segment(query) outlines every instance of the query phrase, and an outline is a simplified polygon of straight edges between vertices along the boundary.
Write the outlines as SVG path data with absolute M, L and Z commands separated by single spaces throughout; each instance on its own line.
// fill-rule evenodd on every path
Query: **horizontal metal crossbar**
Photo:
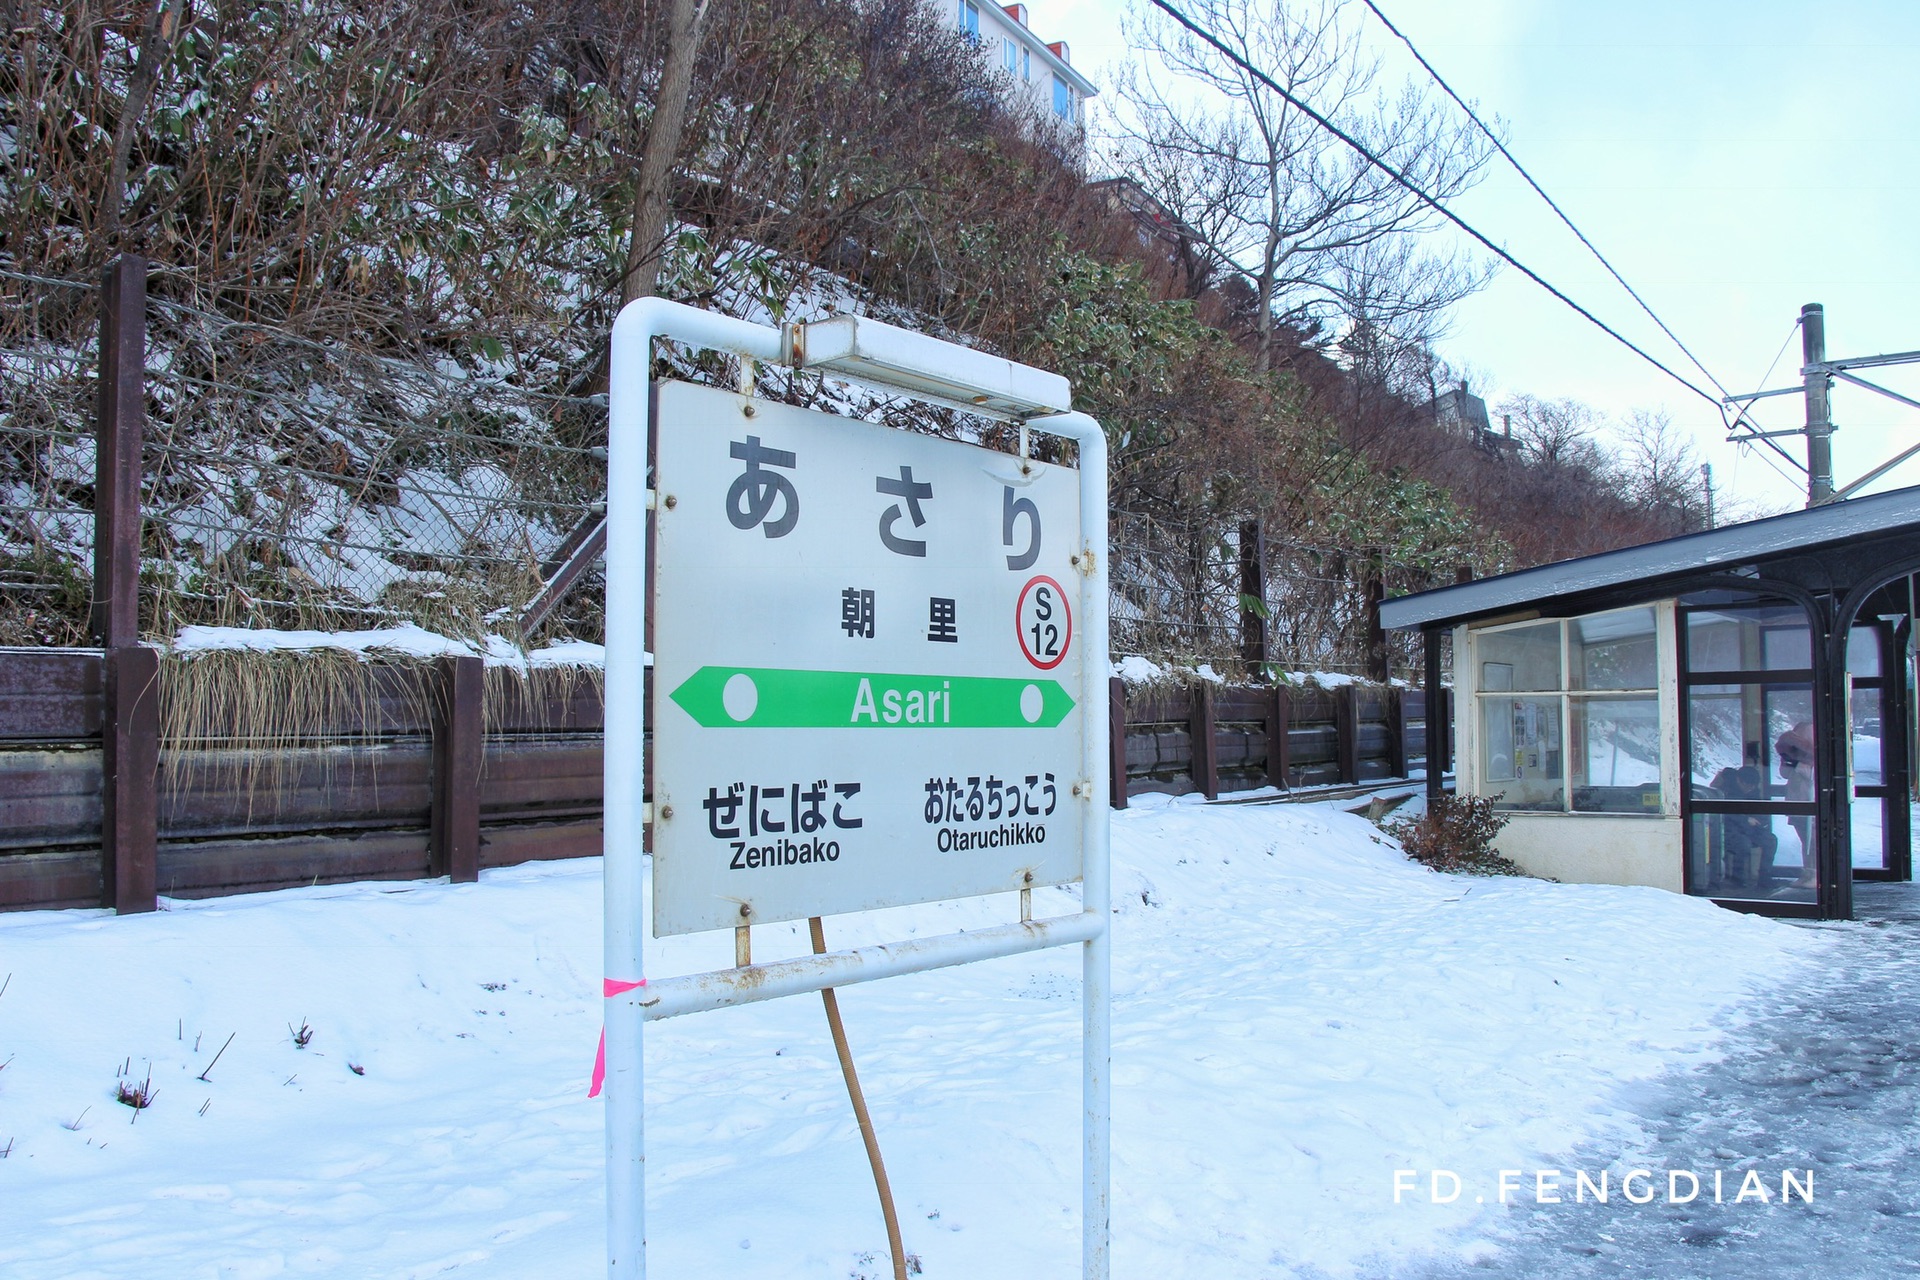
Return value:
M 1805 389 L 1803 385 L 1794 386 L 1726 396 L 1722 398 L 1721 403 L 1729 405 L 1739 404 L 1743 406 L 1765 398 L 1804 394 Z
M 1081 912 L 1075 915 L 1015 923 L 969 932 L 883 944 L 719 971 L 650 980 L 630 997 L 651 1021 L 1012 955 L 1092 940 L 1102 932 L 1106 922 L 1095 912 Z
M 1832 373 L 1845 369 L 1871 368 L 1914 363 L 1920 363 L 1920 350 L 1816 362 L 1805 365 L 1802 370 L 1803 375 L 1816 372 Z
M 1802 426 L 1769 431 L 1750 430 L 1744 433 L 1728 435 L 1726 442 L 1731 443 L 1763 439 L 1767 439 L 1804 434 L 1806 429 Z

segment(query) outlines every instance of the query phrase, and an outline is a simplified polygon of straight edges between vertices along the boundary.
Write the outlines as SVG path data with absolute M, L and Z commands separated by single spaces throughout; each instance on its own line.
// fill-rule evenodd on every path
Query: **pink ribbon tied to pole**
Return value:
M 605 1053 L 605 1033 L 603 1028 L 600 1036 L 588 1097 L 597 1097 L 602 1091 L 606 1074 Z M 612 998 L 646 985 L 646 980 L 627 981 L 603 978 L 603 997 Z

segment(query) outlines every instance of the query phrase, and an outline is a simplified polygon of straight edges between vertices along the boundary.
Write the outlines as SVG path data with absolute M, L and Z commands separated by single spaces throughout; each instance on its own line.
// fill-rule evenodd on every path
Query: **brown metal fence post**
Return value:
M 1406 778 L 1408 770 L 1408 729 L 1405 694 L 1401 689 L 1390 687 L 1385 690 L 1386 708 L 1386 721 L 1388 729 L 1388 762 L 1390 775 L 1396 778 Z
M 1124 681 L 1118 675 L 1109 679 L 1109 747 L 1110 803 L 1115 810 L 1128 808 L 1128 785 L 1126 739 L 1126 689 Z
M 146 260 L 125 254 L 109 265 L 102 278 L 96 409 L 93 578 L 90 624 L 104 650 L 102 748 L 102 903 L 122 913 L 151 911 L 156 907 L 158 652 L 139 646 L 139 591 L 145 356 Z
M 1290 733 L 1291 703 L 1289 694 L 1285 687 L 1277 686 L 1273 690 L 1267 717 L 1267 771 L 1270 784 L 1283 790 L 1290 789 Z
M 1192 762 L 1191 774 L 1195 787 L 1211 800 L 1218 796 L 1218 749 L 1212 684 L 1203 681 L 1196 686 L 1193 692 L 1190 732 Z
M 138 256 L 122 255 L 109 266 L 103 276 L 96 411 L 95 524 L 91 626 L 104 649 L 137 644 L 141 532 L 140 493 L 144 423 L 144 372 L 147 263 Z
M 484 744 L 484 662 L 480 657 L 466 656 L 439 659 L 440 687 L 434 700 L 432 807 L 430 833 L 430 874 L 447 876 L 455 883 L 477 881 L 479 870 L 480 781 Z
M 1338 781 L 1345 784 L 1357 783 L 1359 770 L 1359 687 L 1357 683 L 1350 683 L 1336 691 L 1333 701 L 1335 721 Z
M 1385 591 L 1384 577 L 1378 559 L 1369 560 L 1363 585 L 1366 615 L 1365 654 L 1365 675 L 1375 683 L 1387 684 L 1390 678 L 1390 665 L 1386 636 L 1381 623 L 1380 613 Z
M 102 767 L 103 771 L 102 904 L 124 914 L 152 911 L 157 906 L 156 865 L 158 705 L 158 650 L 148 647 L 129 645 L 108 650 L 104 663 Z

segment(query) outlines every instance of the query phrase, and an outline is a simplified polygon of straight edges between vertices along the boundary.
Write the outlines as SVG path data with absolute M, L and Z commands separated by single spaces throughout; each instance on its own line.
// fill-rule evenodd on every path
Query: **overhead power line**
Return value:
M 1723 395 L 1730 394 L 1713 374 L 1660 317 L 1532 176 L 1497 135 L 1459 95 L 1372 0 L 1363 0 L 1364 4 L 1387 29 L 1404 44 L 1413 57 L 1443 91 L 1466 115 L 1502 156 L 1659 328 Z
M 1710 404 L 1725 418 L 1720 400 L 1631 341 L 1504 249 L 1308 104 L 1166 0 L 1150 0 L 1153 5 L 1328 132 L 1427 206 L 1608 336 L 1683 387 Z
M 1777 442 L 1769 438 L 1730 436 L 1729 442 L 1755 448 L 1758 456 L 1791 483 L 1797 486 L 1803 482 L 1783 470 L 1764 452 L 1758 452 L 1757 445 L 1764 444 L 1785 458 L 1805 476 L 1806 466 L 1786 452 Z M 1801 318 L 1795 317 L 1777 353 L 1758 382 L 1763 388 L 1771 380 L 1774 371 L 1801 325 Z M 1746 410 L 1752 405 L 1750 400 L 1738 413 L 1734 422 L 1729 424 L 1729 431 L 1744 422 L 1750 432 L 1758 432 L 1757 424 L 1746 416 Z
M 1655 324 L 1711 383 L 1727 398 L 1732 394 L 1653 309 L 1511 152 L 1503 141 L 1450 85 L 1404 33 L 1388 18 L 1374 0 L 1361 0 L 1370 12 L 1398 39 L 1444 93 L 1457 105 L 1511 166 Z M 1716 405 L 1729 431 L 1746 416 L 1743 409 L 1732 422 L 1727 422 L 1723 402 Z M 1801 465 L 1774 441 L 1766 440 L 1767 445 L 1796 466 Z
M 1438 214 L 1626 348 L 1698 396 L 1719 407 L 1715 397 L 1625 337 L 1505 250 L 1315 109 L 1166 0 L 1151 0 L 1152 4 L 1305 115 Z

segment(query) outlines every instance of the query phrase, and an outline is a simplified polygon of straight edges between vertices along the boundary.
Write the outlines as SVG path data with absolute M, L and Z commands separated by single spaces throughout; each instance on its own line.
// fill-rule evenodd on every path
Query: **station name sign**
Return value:
M 654 616 L 654 935 L 663 936 L 1059 884 L 1080 879 L 1086 806 L 1075 799 L 1090 711 L 1075 702 L 1081 679 L 1078 475 L 1071 469 L 966 444 L 686 384 L 665 383 L 658 391 Z

